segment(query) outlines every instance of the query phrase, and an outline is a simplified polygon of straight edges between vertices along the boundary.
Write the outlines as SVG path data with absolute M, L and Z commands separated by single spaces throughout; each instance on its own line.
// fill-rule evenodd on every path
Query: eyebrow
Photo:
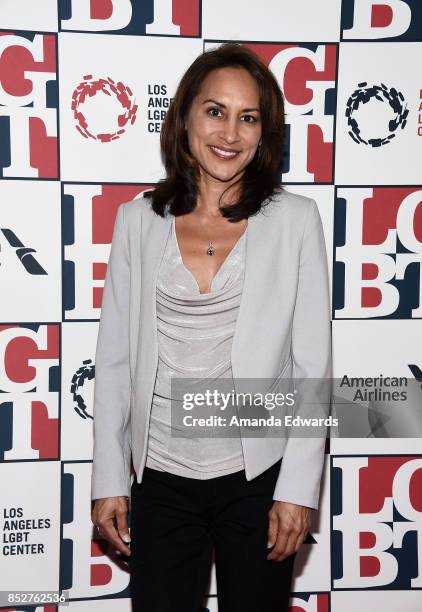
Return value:
M 226 105 L 217 101 L 213 99 L 208 99 L 204 101 L 203 104 L 206 104 L 207 102 L 211 102 L 223 108 L 226 108 Z M 259 108 L 245 108 L 240 112 L 248 112 L 255 111 L 260 112 Z

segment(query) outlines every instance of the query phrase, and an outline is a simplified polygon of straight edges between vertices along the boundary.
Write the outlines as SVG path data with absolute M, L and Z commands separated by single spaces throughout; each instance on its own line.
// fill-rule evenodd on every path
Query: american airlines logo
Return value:
M 12 230 L 7 228 L 0 228 L 9 246 L 15 250 L 15 254 L 22 265 L 27 272 L 32 275 L 46 275 L 48 274 L 41 264 L 40 264 L 35 255 L 36 249 L 31 247 L 27 247 L 23 244 Z M 0 244 L 0 254 L 1 256 L 1 242 Z M 0 265 L 2 264 L 0 256 Z

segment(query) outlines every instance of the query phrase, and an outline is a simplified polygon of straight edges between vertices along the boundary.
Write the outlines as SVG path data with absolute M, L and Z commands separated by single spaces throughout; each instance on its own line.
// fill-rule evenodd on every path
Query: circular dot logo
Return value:
M 403 129 L 407 122 L 408 110 L 402 93 L 393 88 L 389 88 L 384 84 L 369 86 L 364 82 L 358 84 L 358 88 L 352 94 L 347 101 L 345 114 L 350 128 L 349 135 L 356 143 L 360 143 L 374 147 L 378 147 L 388 144 L 396 135 L 399 128 Z
M 116 82 L 109 77 L 105 78 L 93 79 L 92 75 L 86 75 L 81 83 L 77 86 L 72 95 L 72 102 L 71 107 L 76 122 L 75 126 L 82 136 L 103 142 L 108 142 L 120 138 L 126 131 L 127 126 L 135 122 L 138 105 L 136 105 L 131 89 L 120 81 Z
M 84 419 L 93 419 L 91 407 L 92 402 L 88 401 L 89 397 L 88 397 L 95 379 L 95 365 L 93 364 L 91 359 L 86 359 L 73 375 L 71 381 L 70 391 L 72 394 L 73 406 L 77 414 Z

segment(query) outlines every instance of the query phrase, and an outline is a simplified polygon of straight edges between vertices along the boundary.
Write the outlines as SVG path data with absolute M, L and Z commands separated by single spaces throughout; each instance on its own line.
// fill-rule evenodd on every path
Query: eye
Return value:
M 251 115 L 244 115 L 242 118 L 242 119 L 247 118 L 251 119 L 253 121 L 247 121 L 245 122 L 252 123 L 253 123 L 257 121 L 257 118 Z
M 207 113 L 210 114 L 214 111 L 217 111 L 215 112 L 220 113 L 221 111 L 220 109 L 216 107 L 213 107 L 209 109 L 208 108 Z M 211 116 L 215 117 L 218 115 L 212 115 Z

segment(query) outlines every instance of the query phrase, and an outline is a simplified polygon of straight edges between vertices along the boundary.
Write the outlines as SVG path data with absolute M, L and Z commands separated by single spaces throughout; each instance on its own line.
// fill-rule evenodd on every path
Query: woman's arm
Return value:
M 320 390 L 320 397 L 328 399 L 332 374 L 331 353 L 331 315 L 328 268 L 324 235 L 320 215 L 315 200 L 310 200 L 303 236 L 299 266 L 299 277 L 292 329 L 292 354 L 294 370 L 293 376 L 297 379 L 313 379 L 309 387 L 305 384 L 304 389 Z M 298 437 L 301 431 L 297 428 L 294 435 L 288 439 L 273 497 L 274 500 L 285 501 L 317 509 L 318 506 L 320 483 L 324 460 L 325 439 L 324 430 L 304 438 Z M 329 412 L 328 406 L 322 404 L 315 409 L 315 416 L 328 416 Z M 312 416 L 305 406 L 303 412 L 304 416 Z M 300 406 L 295 414 L 303 414 Z
M 129 309 L 130 287 L 130 266 L 128 236 L 125 223 L 125 204 L 120 204 L 116 217 L 110 253 L 104 286 L 95 360 L 94 415 L 93 430 L 94 434 L 91 499 L 95 499 L 116 496 L 130 496 L 130 468 L 131 458 L 128 422 L 129 418 L 131 387 L 129 360 Z

